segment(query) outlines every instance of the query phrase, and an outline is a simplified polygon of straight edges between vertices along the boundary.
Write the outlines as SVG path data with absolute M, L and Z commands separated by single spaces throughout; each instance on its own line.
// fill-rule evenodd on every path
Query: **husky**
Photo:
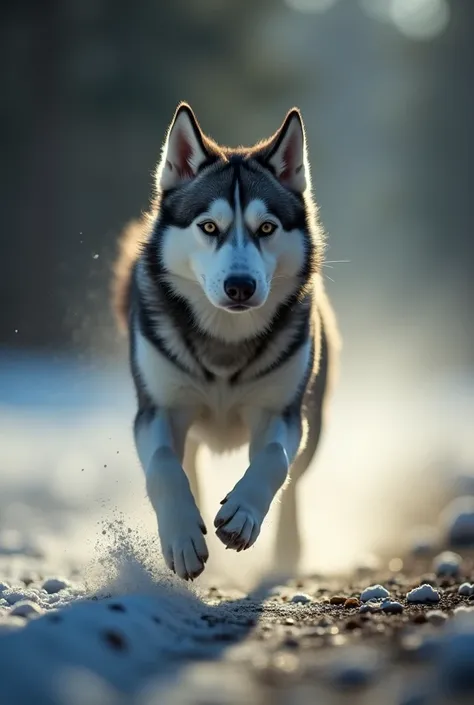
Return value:
M 336 320 L 323 285 L 324 234 L 313 199 L 303 119 L 297 107 L 289 111 L 276 134 L 250 148 L 224 148 L 203 133 L 189 104 L 181 103 L 173 115 L 156 172 L 156 189 L 149 211 L 126 228 L 115 267 L 114 284 L 115 311 L 129 338 L 130 364 L 137 397 L 134 436 L 138 457 L 145 473 L 147 493 L 157 517 L 160 541 L 166 565 L 182 579 L 194 579 L 203 572 L 208 556 L 206 529 L 199 509 L 200 497 L 196 465 L 197 449 L 204 443 L 214 453 L 222 454 L 249 444 L 249 465 L 238 482 L 222 501 L 214 522 L 217 536 L 227 548 L 242 551 L 254 545 L 272 502 L 283 487 L 276 539 L 276 562 L 281 569 L 295 570 L 301 550 L 296 501 L 296 484 L 308 468 L 317 448 L 340 343 Z

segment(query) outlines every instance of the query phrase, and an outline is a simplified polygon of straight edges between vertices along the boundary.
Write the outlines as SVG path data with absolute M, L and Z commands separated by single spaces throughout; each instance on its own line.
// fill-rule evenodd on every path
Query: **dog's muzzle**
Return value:
M 225 293 L 234 306 L 241 307 L 250 301 L 256 290 L 257 285 L 255 279 L 245 275 L 234 275 L 227 278 L 224 283 L 224 289 Z

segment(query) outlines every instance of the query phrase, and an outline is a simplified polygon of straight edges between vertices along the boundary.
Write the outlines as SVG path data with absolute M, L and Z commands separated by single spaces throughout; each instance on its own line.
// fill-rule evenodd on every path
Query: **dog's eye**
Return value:
M 264 221 L 266 222 L 262 223 L 258 230 L 258 234 L 261 236 L 268 236 L 274 233 L 277 227 L 278 226 L 274 223 L 270 221 Z
M 218 233 L 218 229 L 216 224 L 214 222 L 210 221 L 206 221 L 204 222 L 199 224 L 200 229 L 206 234 L 209 235 L 215 235 Z

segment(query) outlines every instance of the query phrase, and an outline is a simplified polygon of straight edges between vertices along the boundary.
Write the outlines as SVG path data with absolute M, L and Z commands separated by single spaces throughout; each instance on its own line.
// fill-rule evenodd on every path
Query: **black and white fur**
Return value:
M 276 543 L 280 568 L 295 568 L 300 552 L 295 493 L 296 481 L 309 465 L 318 444 L 327 389 L 339 342 L 335 322 L 322 282 L 323 237 L 312 196 L 304 129 L 299 110 L 292 109 L 275 135 L 251 148 L 225 149 L 204 136 L 189 105 L 179 105 L 169 130 L 156 176 L 157 196 L 149 213 L 129 228 L 123 239 L 115 277 L 116 308 L 129 329 L 131 366 L 139 404 L 134 427 L 137 452 L 145 473 L 148 496 L 157 515 L 160 540 L 166 564 L 182 578 L 191 580 L 202 572 L 208 556 L 204 524 L 200 513 L 196 455 L 201 443 L 218 454 L 249 444 L 249 467 L 222 502 L 214 522 L 218 538 L 228 547 L 240 551 L 254 545 L 272 501 L 284 485 Z

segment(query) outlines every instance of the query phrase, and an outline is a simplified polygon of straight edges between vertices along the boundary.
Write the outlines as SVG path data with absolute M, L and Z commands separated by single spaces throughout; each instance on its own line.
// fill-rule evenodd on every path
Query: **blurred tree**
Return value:
M 167 124 L 177 103 L 184 98 L 192 102 L 204 127 L 220 139 L 253 140 L 264 135 L 254 133 L 259 114 L 271 111 L 271 105 L 297 83 L 291 71 L 275 73 L 272 63 L 262 57 L 258 30 L 277 9 L 272 1 L 225 3 L 215 0 L 159 2 L 152 0 L 113 2 L 109 0 L 45 0 L 3 5 L 0 38 L 6 100 L 1 135 L 4 158 L 2 176 L 4 238 L 2 248 L 1 294 L 3 302 L 0 344 L 30 347 L 84 346 L 91 336 L 97 347 L 113 347 L 108 306 L 108 279 L 118 230 L 147 204 L 152 174 Z

